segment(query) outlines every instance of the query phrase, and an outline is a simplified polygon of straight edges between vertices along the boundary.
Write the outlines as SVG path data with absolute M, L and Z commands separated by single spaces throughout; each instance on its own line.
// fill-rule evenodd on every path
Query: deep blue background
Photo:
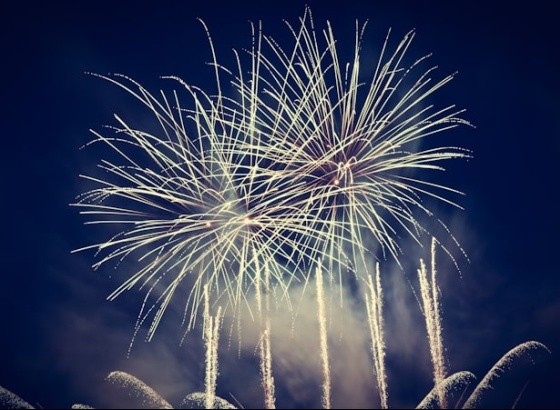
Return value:
M 61 360 L 73 360 L 88 343 L 88 331 L 69 328 L 67 335 L 75 331 L 74 350 L 56 349 L 52 333 L 61 325 L 56 316 L 61 308 L 96 314 L 115 284 L 90 270 L 93 259 L 69 253 L 72 249 L 91 243 L 78 211 L 68 206 L 82 189 L 78 175 L 96 163 L 95 152 L 84 153 L 78 149 L 92 137 L 88 130 L 110 122 L 112 113 L 126 108 L 129 97 L 83 72 L 125 73 L 148 87 L 161 87 L 160 75 L 172 74 L 199 85 L 212 82 L 212 70 L 202 64 L 211 59 L 205 33 L 196 18 L 206 21 L 223 62 L 231 58 L 231 49 L 249 46 L 250 31 L 247 22 L 262 20 L 266 31 L 281 40 L 287 33 L 282 18 L 294 23 L 303 12 L 305 3 L 229 2 L 225 4 L 209 1 L 160 3 L 149 6 L 111 2 L 82 2 L 0 6 L 0 98 L 0 182 L 3 243 L 0 247 L 0 385 L 41 407 L 64 406 L 83 400 L 84 391 L 72 391 L 72 377 L 58 367 Z M 464 350 L 459 336 L 453 336 L 453 324 L 447 323 L 449 356 L 476 353 L 469 370 L 482 375 L 507 349 L 527 340 L 539 340 L 553 351 L 544 363 L 539 363 L 518 407 L 557 407 L 560 403 L 555 382 L 560 362 L 560 280 L 558 258 L 560 223 L 557 199 L 560 150 L 560 39 L 553 2 L 508 3 L 507 8 L 468 2 L 384 2 L 344 1 L 339 3 L 309 2 L 316 22 L 331 20 L 337 37 L 352 44 L 355 19 L 369 19 L 368 40 L 381 41 L 390 26 L 396 39 L 415 27 L 417 35 L 410 50 L 418 56 L 431 53 L 441 75 L 459 71 L 454 81 L 439 94 L 443 100 L 467 109 L 464 116 L 477 127 L 460 129 L 457 141 L 474 152 L 474 158 L 466 164 L 450 164 L 449 181 L 468 195 L 460 200 L 468 232 L 465 246 L 472 262 L 462 270 L 466 289 L 456 289 L 461 298 L 472 298 L 462 314 L 449 310 L 459 328 L 480 329 L 479 335 L 463 342 L 471 344 Z M 87 377 L 101 379 L 112 369 L 109 363 L 126 350 L 127 340 L 114 347 L 98 347 Z M 446 289 L 446 295 L 453 300 L 453 289 Z

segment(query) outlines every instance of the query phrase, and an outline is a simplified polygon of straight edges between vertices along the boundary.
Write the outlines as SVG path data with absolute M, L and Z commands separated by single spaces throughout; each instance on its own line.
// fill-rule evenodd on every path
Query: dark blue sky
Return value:
M 130 97 L 104 82 L 83 72 L 127 74 L 154 91 L 163 85 L 160 75 L 176 75 L 188 82 L 204 86 L 212 81 L 213 72 L 205 63 L 211 58 L 205 32 L 196 17 L 202 18 L 210 30 L 220 60 L 232 65 L 232 48 L 240 49 L 250 44 L 249 20 L 262 20 L 265 31 L 281 41 L 289 38 L 283 18 L 296 25 L 305 3 L 230 2 L 226 5 L 210 1 L 194 6 L 186 2 L 170 2 L 151 7 L 97 2 L 39 5 L 0 6 L 1 93 L 2 99 L 0 182 L 4 240 L 0 250 L 0 307 L 2 312 L 0 346 L 0 384 L 37 407 L 69 406 L 76 401 L 102 407 L 103 378 L 112 370 L 125 370 L 152 384 L 164 384 L 173 398 L 189 393 L 187 386 L 198 386 L 201 363 L 167 372 L 155 367 L 171 368 L 170 362 L 197 358 L 197 352 L 178 347 L 178 337 L 157 337 L 150 345 L 141 342 L 130 360 L 125 358 L 137 306 L 128 295 L 112 303 L 104 300 L 117 284 L 106 271 L 92 271 L 93 254 L 70 254 L 74 249 L 94 242 L 76 209 L 68 206 L 84 188 L 78 176 L 99 162 L 95 150 L 79 150 L 92 137 L 88 130 L 112 123 L 112 112 L 127 113 Z M 457 77 L 437 95 L 442 104 L 454 103 L 467 110 L 464 115 L 476 128 L 463 127 L 453 132 L 453 144 L 473 150 L 474 159 L 447 165 L 446 182 L 467 194 L 459 200 L 465 211 L 441 210 L 472 261 L 462 264 L 462 277 L 451 270 L 443 280 L 444 338 L 452 370 L 470 370 L 480 378 L 509 348 L 532 339 L 546 344 L 553 353 L 521 372 L 531 379 L 517 407 L 557 407 L 560 403 L 554 382 L 560 365 L 560 271 L 557 259 L 560 225 L 557 201 L 560 143 L 560 42 L 555 11 L 550 2 L 532 2 L 504 7 L 452 2 L 391 2 L 343 1 L 338 3 L 308 2 L 319 27 L 329 18 L 339 39 L 352 45 L 355 20 L 369 20 L 366 40 L 380 45 L 391 26 L 395 41 L 411 29 L 417 29 L 409 54 L 419 57 L 429 53 L 441 76 L 457 71 Z M 393 367 L 402 366 L 399 382 L 389 380 L 390 406 L 414 406 L 429 391 L 429 381 L 416 382 L 404 359 Z M 508 391 L 503 407 L 510 407 L 518 391 Z M 290 393 L 279 374 L 278 394 Z M 223 377 L 233 374 L 224 360 Z

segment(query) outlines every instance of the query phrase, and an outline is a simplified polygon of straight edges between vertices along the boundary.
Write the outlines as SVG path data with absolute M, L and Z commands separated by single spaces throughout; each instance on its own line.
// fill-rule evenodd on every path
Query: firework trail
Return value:
M 17 395 L 6 389 L 0 386 L 0 404 L 3 408 L 34 409 L 34 407 L 30 404 L 21 398 Z
M 147 408 L 172 409 L 173 407 L 153 389 L 142 381 L 135 377 L 125 372 L 119 371 L 113 371 L 107 376 L 106 380 L 110 383 L 133 394 L 141 400 L 143 406 Z
M 323 283 L 322 266 L 321 262 L 319 262 L 316 271 L 316 283 L 317 291 L 318 315 L 320 338 L 320 348 L 324 379 L 322 387 L 323 392 L 322 397 L 322 404 L 324 409 L 331 409 L 331 382 L 328 349 L 327 328 L 327 324 Z
M 263 313 L 259 298 L 257 309 L 259 309 L 259 317 L 262 327 L 264 322 L 264 327 L 262 334 L 259 348 L 260 356 L 260 366 L 261 378 L 264 395 L 264 409 L 275 409 L 275 394 L 274 379 L 272 375 L 271 331 L 270 308 L 270 296 L 271 292 L 270 287 L 270 270 L 268 264 L 264 268 L 265 278 L 264 282 L 265 300 L 265 312 Z
M 214 408 L 214 404 L 216 397 L 216 382 L 218 374 L 218 349 L 219 333 L 222 320 L 220 307 L 218 309 L 215 317 L 211 316 L 210 311 L 208 292 L 208 286 L 204 285 L 204 310 L 203 314 L 204 324 L 203 336 L 206 347 L 206 351 L 205 394 L 205 404 L 207 409 Z
M 477 386 L 466 401 L 463 406 L 464 409 L 474 408 L 479 403 L 484 391 L 492 388 L 491 383 L 494 379 L 499 377 L 504 372 L 506 368 L 510 366 L 515 359 L 520 357 L 524 354 L 530 354 L 530 350 L 543 350 L 550 354 L 550 350 L 542 343 L 535 341 L 527 341 L 516 346 L 506 353 L 502 357 L 488 372 Z
M 434 382 L 438 395 L 439 403 L 442 409 L 447 407 L 445 394 L 444 381 L 446 373 L 445 363 L 443 353 L 443 348 L 441 318 L 439 303 L 439 294 L 436 279 L 435 256 L 435 239 L 432 239 L 431 254 L 431 276 L 429 280 L 424 261 L 420 259 L 421 266 L 418 270 L 418 276 L 420 285 L 422 305 L 422 310 L 425 318 L 432 362 L 434 370 Z
M 444 391 L 446 395 L 452 395 L 453 392 L 461 392 L 456 404 L 454 407 L 449 406 L 449 408 L 458 408 L 458 404 L 461 400 L 464 393 L 468 387 L 477 378 L 470 372 L 466 371 L 462 371 L 453 374 L 445 378 L 440 385 L 434 387 L 417 406 L 416 409 L 421 409 L 436 408 L 437 405 L 441 403 L 440 399 L 441 391 Z M 439 405 L 439 408 L 444 408 L 443 406 Z
M 371 296 L 366 295 L 366 306 L 369 325 L 370 329 L 375 376 L 377 381 L 381 404 L 381 408 L 388 409 L 388 400 L 387 385 L 385 365 L 385 340 L 383 326 L 383 314 L 382 310 L 383 304 L 383 294 L 381 285 L 379 263 L 376 265 L 375 286 L 371 276 L 368 277 L 369 292 Z

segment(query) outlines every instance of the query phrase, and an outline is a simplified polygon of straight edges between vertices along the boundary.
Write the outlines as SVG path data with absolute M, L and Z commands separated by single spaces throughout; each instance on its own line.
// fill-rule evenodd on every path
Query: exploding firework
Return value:
M 159 125 L 157 133 L 136 130 L 119 117 L 115 116 L 120 125 L 110 138 L 94 131 L 97 138 L 92 142 L 103 142 L 117 155 L 118 161 L 101 161 L 102 176 L 82 176 L 98 185 L 81 196 L 74 205 L 84 209 L 81 213 L 96 217 L 94 222 L 126 227 L 107 241 L 79 249 L 97 249 L 98 253 L 107 252 L 93 267 L 135 256 L 142 266 L 110 295 L 110 300 L 133 287 L 149 288 L 138 318 L 137 331 L 148 318 L 152 320 L 147 339 L 152 337 L 165 311 L 177 293 L 185 295 L 180 289 L 187 289 L 184 322 L 189 330 L 194 326 L 205 285 L 216 300 L 225 298 L 225 304 L 237 311 L 243 301 L 252 306 L 246 294 L 256 294 L 258 314 L 262 313 L 261 291 L 270 287 L 266 271 L 282 298 L 295 276 L 275 260 L 280 257 L 289 264 L 293 257 L 284 250 L 297 248 L 285 231 L 296 232 L 299 225 L 291 200 L 299 189 L 298 185 L 276 177 L 277 172 L 261 165 L 260 159 L 247 153 L 234 155 L 228 147 L 231 140 L 238 138 L 258 149 L 258 141 L 249 133 L 240 133 L 232 129 L 223 118 L 222 98 L 210 98 L 203 91 L 180 82 L 192 102 L 189 108 L 184 108 L 176 91 L 170 99 L 163 91 L 159 100 L 131 78 L 99 76 L 123 88 L 147 107 Z
M 241 132 L 256 128 L 261 135 L 259 147 L 251 152 L 272 162 L 280 175 L 304 186 L 294 200 L 302 211 L 302 229 L 308 236 L 305 248 L 313 262 L 323 259 L 327 269 L 341 284 L 347 271 L 351 271 L 364 280 L 369 276 L 367 255 L 378 257 L 376 246 L 380 246 L 383 259 L 390 255 L 398 262 L 402 253 L 398 238 L 404 231 L 421 245 L 423 235 L 434 235 L 419 222 L 418 213 L 432 217 L 432 213 L 422 201 L 428 196 L 461 207 L 446 197 L 445 193 L 462 194 L 453 188 L 411 175 L 416 170 L 444 170 L 439 161 L 470 156 L 469 151 L 453 146 L 419 148 L 430 136 L 469 122 L 459 117 L 463 111 L 451 106 L 438 109 L 426 102 L 432 94 L 453 79 L 452 74 L 436 82 L 431 78 L 433 67 L 414 77 L 426 58 L 421 58 L 409 66 L 405 64 L 405 55 L 414 37 L 414 32 L 408 33 L 391 53 L 387 37 L 370 79 L 363 80 L 363 62 L 360 54 L 365 27 L 357 23 L 353 59 L 348 65 L 341 61 L 332 28 L 328 23 L 321 42 L 314 25 L 310 10 L 306 10 L 298 28 L 287 24 L 293 36 L 293 47 L 284 48 L 272 38 L 259 33 L 252 42 L 257 45 L 250 52 L 253 75 L 249 81 L 239 77 L 234 83 L 240 95 L 230 113 L 233 125 Z M 236 152 L 245 152 L 253 146 L 237 140 L 234 144 Z

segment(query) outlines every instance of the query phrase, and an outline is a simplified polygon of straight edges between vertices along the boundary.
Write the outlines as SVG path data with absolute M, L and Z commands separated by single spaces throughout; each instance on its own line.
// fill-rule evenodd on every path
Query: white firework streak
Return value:
M 385 259 L 390 254 L 398 263 L 402 252 L 398 242 L 398 230 L 403 229 L 421 245 L 421 236 L 430 232 L 418 222 L 416 213 L 434 216 L 422 202 L 424 197 L 431 197 L 460 208 L 457 204 L 445 197 L 444 193 L 463 194 L 455 189 L 409 175 L 411 170 L 445 170 L 438 163 L 442 160 L 471 157 L 467 150 L 452 145 L 417 150 L 418 145 L 430 136 L 468 122 L 458 117 L 463 111 L 451 106 L 439 109 L 425 103 L 430 95 L 453 79 L 453 74 L 435 82 L 430 77 L 435 67 L 423 72 L 410 84 L 409 78 L 425 57 L 405 69 L 403 60 L 414 36 L 413 31 L 407 34 L 392 53 L 387 50 L 389 35 L 386 39 L 369 84 L 360 82 L 361 47 L 365 26 L 357 26 L 353 61 L 345 66 L 339 60 L 336 43 L 330 23 L 323 33 L 324 47 L 320 46 L 310 11 L 306 10 L 298 30 L 287 23 L 294 40 L 293 48 L 286 51 L 276 41 L 260 32 L 254 38 L 255 47 L 249 51 L 253 75 L 249 82 L 240 76 L 233 83 L 241 96 L 227 115 L 238 130 L 257 129 L 262 141 L 257 145 L 234 141 L 236 152 L 246 152 L 251 146 L 253 154 L 270 160 L 279 174 L 304 187 L 295 201 L 301 210 L 302 231 L 306 232 L 305 248 L 314 260 L 324 259 L 328 269 L 342 283 L 344 269 L 352 270 L 364 280 L 368 277 L 366 254 L 375 254 L 369 247 L 380 244 Z M 266 57 L 263 42 L 272 55 Z

